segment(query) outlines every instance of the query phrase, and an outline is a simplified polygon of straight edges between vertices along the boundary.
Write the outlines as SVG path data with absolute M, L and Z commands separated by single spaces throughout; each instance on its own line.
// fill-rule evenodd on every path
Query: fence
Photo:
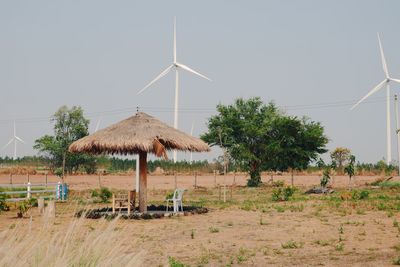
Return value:
M 0 184 L 0 188 L 4 191 L 0 191 L 0 195 L 6 195 L 5 200 L 8 202 L 17 202 L 32 198 L 32 195 L 37 195 L 44 198 L 50 198 L 58 200 L 66 200 L 68 195 L 68 185 L 60 182 L 56 183 L 31 183 L 29 182 L 25 184 Z M 23 195 L 27 195 L 24 197 L 15 197 L 16 195 L 20 196 Z M 22 188 L 26 188 L 26 190 L 18 190 Z M 8 189 L 10 190 L 4 190 L 4 188 Z

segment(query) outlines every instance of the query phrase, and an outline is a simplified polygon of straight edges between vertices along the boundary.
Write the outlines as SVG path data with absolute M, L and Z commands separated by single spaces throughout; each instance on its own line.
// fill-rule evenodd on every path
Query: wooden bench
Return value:
M 112 211 L 114 214 L 116 209 L 118 209 L 120 213 L 122 209 L 127 209 L 127 212 L 129 216 L 131 212 L 135 210 L 136 193 L 135 189 L 131 191 L 126 192 L 128 193 L 123 193 L 113 194 L 112 199 Z

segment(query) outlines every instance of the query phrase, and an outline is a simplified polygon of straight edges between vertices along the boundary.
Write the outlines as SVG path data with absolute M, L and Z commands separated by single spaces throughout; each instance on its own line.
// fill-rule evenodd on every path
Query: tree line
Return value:
M 176 163 L 164 160 L 149 160 L 148 165 L 149 172 L 154 172 L 159 168 L 166 173 L 177 172 L 187 172 L 194 171 L 211 173 L 215 170 L 221 173 L 236 171 L 249 173 L 248 186 L 258 186 L 261 182 L 261 172 L 296 172 L 318 170 L 324 170 L 329 164 L 329 168 L 343 173 L 347 161 L 351 159 L 350 151 L 345 148 L 339 148 L 331 153 L 331 163 L 327 164 L 321 160 L 321 155 L 327 152 L 326 146 L 328 139 L 321 124 L 306 117 L 291 116 L 279 109 L 273 102 L 265 103 L 258 97 L 246 99 L 239 98 L 229 105 L 218 104 L 217 109 L 217 114 L 209 118 L 207 122 L 208 130 L 200 137 L 211 146 L 219 146 L 224 152 L 212 162 L 202 161 L 191 162 L 181 161 Z M 35 141 L 34 148 L 39 152 L 38 156 L 21 158 L 14 161 L 10 158 L 0 158 L 0 164 L 25 164 L 37 166 L 44 165 L 50 170 L 61 177 L 71 173 L 84 172 L 90 174 L 100 170 L 110 172 L 124 172 L 135 169 L 136 163 L 134 159 L 130 159 L 106 156 L 94 156 L 82 153 L 69 153 L 68 148 L 71 143 L 89 134 L 89 120 L 84 117 L 84 113 L 81 107 L 71 107 L 63 106 L 51 116 L 51 121 L 54 125 L 52 135 L 45 135 Z M 381 161 L 375 164 L 356 163 L 353 171 L 393 171 L 395 167 Z

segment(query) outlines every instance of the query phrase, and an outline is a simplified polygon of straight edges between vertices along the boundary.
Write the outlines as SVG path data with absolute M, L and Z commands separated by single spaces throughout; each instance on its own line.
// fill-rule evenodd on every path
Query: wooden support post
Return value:
M 139 155 L 139 163 L 140 167 L 139 171 L 140 175 L 139 184 L 140 191 L 139 192 L 139 211 L 143 213 L 147 212 L 147 153 L 145 152 L 140 152 Z
M 233 183 L 234 184 L 236 184 L 236 172 L 234 172 Z
M 44 198 L 40 197 L 38 200 L 38 206 L 39 214 L 43 214 L 44 212 Z
M 223 188 L 224 186 L 223 198 L 224 204 L 226 201 L 226 185 L 224 182 Z
M 233 185 L 231 185 L 230 190 L 230 198 L 232 201 L 233 195 Z
M 195 180 L 194 187 L 197 188 L 197 172 L 195 172 Z
M 216 170 L 214 170 L 214 187 L 218 186 L 217 185 L 216 174 Z
M 112 197 L 112 212 L 114 215 L 115 211 L 115 195 L 113 192 Z
M 46 171 L 45 176 L 45 184 L 47 188 L 48 180 L 48 174 Z
M 293 188 L 294 184 L 294 180 L 293 169 L 291 172 L 291 185 Z
M 218 186 L 219 192 L 219 201 L 221 201 L 221 186 Z
M 30 181 L 30 177 L 29 172 L 27 176 L 28 184 Z
M 11 186 L 13 183 L 12 176 L 13 176 L 10 172 L 10 182 Z
M 128 192 L 128 209 L 127 207 L 128 217 L 130 215 L 131 207 L 131 195 L 129 190 Z

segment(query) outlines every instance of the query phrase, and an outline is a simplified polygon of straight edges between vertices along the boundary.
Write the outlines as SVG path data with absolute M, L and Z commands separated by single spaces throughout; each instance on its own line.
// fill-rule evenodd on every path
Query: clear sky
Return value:
M 330 139 L 329 149 L 339 146 L 349 147 L 360 161 L 374 162 L 385 157 L 386 150 L 385 94 L 383 90 L 374 95 L 369 102 L 350 112 L 349 107 L 384 78 L 376 33 L 380 31 L 390 72 L 396 78 L 400 78 L 400 51 L 399 18 L 400 1 L 348 1 L 264 1 L 210 1 L 51 1 L 12 1 L 0 0 L 0 144 L 6 144 L 12 135 L 12 120 L 17 119 L 17 135 L 26 141 L 26 145 L 18 145 L 18 155 L 31 155 L 36 153 L 32 148 L 34 140 L 53 131 L 48 119 L 61 105 L 81 105 L 91 120 L 91 131 L 95 128 L 98 118 L 102 117 L 101 128 L 134 114 L 136 106 L 172 125 L 174 100 L 174 77 L 172 73 L 140 95 L 135 94 L 172 62 L 173 16 L 177 17 L 178 60 L 211 78 L 210 82 L 186 73 L 181 74 L 180 115 L 180 129 L 190 133 L 191 123 L 195 121 L 194 136 L 206 131 L 206 119 L 215 113 L 215 106 L 219 103 L 228 104 L 238 97 L 260 96 L 264 101 L 274 101 L 292 115 L 307 116 L 323 124 Z M 208 154 L 196 154 L 194 159 L 212 159 L 218 154 L 217 150 Z M 12 155 L 13 148 L 0 151 L 0 155 Z M 393 157 L 397 160 L 395 141 L 393 129 Z M 392 90 L 399 93 L 400 85 L 394 85 Z

